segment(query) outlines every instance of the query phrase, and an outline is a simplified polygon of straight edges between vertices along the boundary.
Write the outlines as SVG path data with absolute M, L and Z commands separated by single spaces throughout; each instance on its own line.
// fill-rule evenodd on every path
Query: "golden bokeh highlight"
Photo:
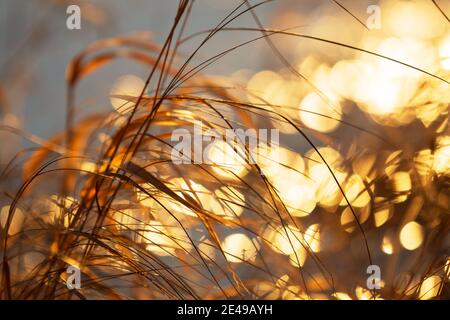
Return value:
M 213 171 L 223 177 L 228 178 L 232 178 L 239 177 L 245 174 L 246 170 L 245 166 L 246 164 L 245 160 L 246 156 L 242 147 L 236 150 L 229 144 L 223 140 L 216 140 L 208 146 L 207 153 L 207 157 L 208 161 L 212 164 Z
M 401 230 L 399 236 L 401 245 L 406 249 L 411 251 L 416 249 L 421 246 L 424 238 L 424 231 L 422 226 L 418 222 L 412 221 L 403 226 Z
M 259 247 L 259 245 L 244 234 L 240 233 L 236 233 L 226 237 L 222 244 L 222 248 L 225 253 L 226 258 L 229 262 L 236 263 L 241 263 L 247 261 L 254 261 L 256 257 Z
M 432 276 L 428 277 L 422 282 L 422 283 L 420 287 L 419 296 L 420 300 L 428 300 L 433 298 L 437 296 L 438 295 L 441 288 L 441 284 L 442 280 L 439 276 L 435 275 Z
M 310 93 L 304 98 L 300 104 L 299 116 L 303 124 L 309 128 L 321 132 L 328 133 L 333 131 L 339 126 L 341 118 L 340 111 L 341 113 L 341 108 L 339 104 L 335 103 L 331 105 L 320 96 L 316 93 Z
M 132 111 L 135 104 L 133 100 L 137 99 L 141 93 L 143 89 L 145 84 L 143 80 L 137 76 L 132 74 L 128 74 L 120 77 L 115 81 L 110 90 L 110 100 L 111 104 L 116 111 L 121 114 L 126 114 Z M 123 96 L 121 97 L 113 97 L 115 96 Z

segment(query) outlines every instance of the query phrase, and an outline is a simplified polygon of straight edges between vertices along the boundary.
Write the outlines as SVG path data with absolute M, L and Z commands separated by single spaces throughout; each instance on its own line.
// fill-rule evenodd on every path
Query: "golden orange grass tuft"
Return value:
M 415 70 L 423 75 L 421 90 L 438 86 L 448 87 L 448 71 L 432 73 L 378 53 L 337 42 L 291 31 L 265 29 L 253 10 L 267 1 L 252 5 L 244 1 L 214 28 L 196 36 L 204 39 L 190 57 L 182 61 L 177 54 L 178 46 L 191 37 L 183 38 L 184 24 L 189 20 L 192 2 L 181 0 L 167 40 L 160 46 L 140 37 L 117 37 L 96 42 L 75 57 L 67 68 L 68 99 L 66 131 L 45 142 L 28 137 L 42 146 L 23 164 L 23 184 L 1 213 L 2 266 L 0 296 L 7 299 L 129 299 L 209 299 L 230 298 L 303 299 L 448 298 L 449 261 L 448 252 L 449 217 L 448 124 L 448 109 L 440 112 L 429 127 L 413 125 L 407 128 L 430 136 L 431 146 L 417 151 L 413 141 L 404 141 L 409 134 L 404 127 L 385 127 L 378 121 L 375 127 L 331 115 L 304 109 L 320 127 L 314 130 L 292 114 L 292 108 L 232 81 L 203 75 L 202 70 L 234 50 L 256 41 L 266 41 L 272 52 L 301 84 L 313 91 L 326 106 L 336 106 L 334 102 L 304 75 L 297 71 L 270 40 L 273 35 L 308 39 L 350 49 Z M 273 150 L 257 149 L 261 156 L 255 164 L 249 160 L 250 149 L 237 143 L 226 150 L 240 155 L 230 168 L 219 163 L 174 164 L 171 157 L 174 146 L 171 136 L 175 128 L 191 129 L 202 122 L 204 132 L 212 128 L 223 138 L 227 129 L 272 128 L 293 132 L 305 151 L 294 150 L 287 145 L 273 146 Z M 93 114 L 75 123 L 77 86 L 80 81 L 118 58 L 134 60 L 150 70 L 144 86 L 135 95 L 113 94 L 114 102 L 123 101 L 124 107 L 115 112 Z M 238 32 L 243 30 L 255 32 L 256 38 L 192 66 L 197 53 L 218 31 Z M 382 288 L 378 291 L 366 290 L 367 267 L 372 264 L 382 265 Z M 321 129 L 322 121 L 339 123 L 353 134 L 349 144 Z M 66 269 L 69 265 L 77 266 L 82 272 L 81 290 L 68 290 Z M 252 14 L 259 28 L 229 28 L 229 24 L 243 14 Z M 429 103 L 448 106 L 448 101 L 434 95 Z M 2 179 L 7 179 L 10 170 L 3 170 Z

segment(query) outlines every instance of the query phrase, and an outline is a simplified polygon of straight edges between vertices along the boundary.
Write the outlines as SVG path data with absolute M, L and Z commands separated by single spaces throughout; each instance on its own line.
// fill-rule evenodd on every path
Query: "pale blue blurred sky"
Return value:
M 89 2 L 103 8 L 108 17 L 107 26 L 94 26 L 83 20 L 81 30 L 67 30 L 66 25 L 66 9 L 69 4 L 78 4 L 83 2 L 74 0 L 64 4 L 41 0 L 0 0 L 0 75 L 8 92 L 10 103 L 16 114 L 25 121 L 21 124 L 26 130 L 46 138 L 63 128 L 65 109 L 65 69 L 67 64 L 75 55 L 92 42 L 100 38 L 146 31 L 152 32 L 155 40 L 160 43 L 164 40 L 169 30 L 176 12 L 178 1 L 174 0 L 165 1 L 161 0 L 97 0 Z M 99 96 L 107 91 L 114 79 L 124 73 L 133 73 L 144 77 L 148 71 L 145 67 L 121 60 L 81 83 L 79 95 L 81 99 L 93 94 Z M 186 28 L 186 34 L 208 29 L 217 24 L 239 1 L 199 0 L 194 5 L 192 16 Z M 226 63 L 221 63 L 211 67 L 210 72 L 225 74 L 240 67 L 257 68 L 259 61 L 257 54 L 245 55 L 237 53 L 226 59 Z M 206 58 L 221 48 L 225 49 L 231 45 L 247 40 L 249 35 L 234 35 L 231 39 L 213 44 L 200 53 L 199 57 Z M 107 99 L 101 99 L 89 104 L 89 108 L 108 108 Z M 277 4 L 270 4 L 258 9 L 258 13 L 263 19 Z M 18 84 L 10 82 L 11 74 L 26 72 Z M 245 26 L 252 22 L 251 18 L 247 15 L 234 25 Z M 30 41 L 32 32 L 39 36 L 34 44 Z M 95 91 L 88 92 L 94 85 Z M 9 70 L 9 74 L 5 74 L 5 70 Z M 185 52 L 189 52 L 187 45 Z

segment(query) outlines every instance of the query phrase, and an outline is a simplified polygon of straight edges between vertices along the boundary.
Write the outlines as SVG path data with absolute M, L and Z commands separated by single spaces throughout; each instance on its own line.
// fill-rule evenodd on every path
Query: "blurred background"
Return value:
M 261 39 L 231 52 L 201 72 L 222 85 L 232 84 L 242 89 L 238 97 L 255 104 L 264 101 L 270 110 L 277 110 L 303 128 L 333 167 L 366 232 L 373 258 L 385 271 L 385 297 L 448 298 L 450 240 L 449 202 L 450 140 L 448 121 L 450 62 L 450 24 L 444 14 L 450 15 L 450 1 L 428 1 L 386 0 L 381 1 L 278 0 L 264 3 L 254 9 L 257 19 L 248 11 L 227 26 L 237 29 L 219 32 L 195 55 L 193 66 L 223 51 L 260 36 L 260 32 L 247 28 L 265 27 L 309 36 L 271 35 L 271 43 Z M 0 133 L 0 170 L 19 152 L 64 130 L 66 123 L 67 86 L 67 67 L 74 57 L 94 42 L 109 37 L 130 36 L 162 44 L 170 31 L 178 5 L 176 0 L 94 0 L 90 1 L 0 0 L 0 121 L 4 128 Z M 309 256 L 304 268 L 319 279 L 307 282 L 319 299 L 324 291 L 339 298 L 372 298 L 364 287 L 366 255 L 358 224 L 334 181 L 324 167 L 315 151 L 292 127 L 282 122 L 264 119 L 281 131 L 281 143 L 286 149 L 286 161 L 317 181 L 312 186 L 291 172 L 276 173 L 271 181 L 282 194 L 280 198 L 288 204 L 289 214 L 302 221 L 309 232 L 320 235 L 320 242 L 312 236 L 306 241 L 336 276 L 337 293 L 327 287 L 325 276 L 321 278 L 317 274 L 324 271 Z M 137 95 L 151 69 L 125 59 L 119 59 L 81 80 L 77 87 L 74 124 L 97 110 L 120 114 L 118 104 L 110 94 Z M 183 36 L 192 36 L 178 48 L 177 67 L 199 45 L 206 31 L 214 27 L 242 2 L 238 0 L 195 0 Z M 273 275 L 279 281 L 252 283 L 252 268 L 242 268 L 238 273 L 248 280 L 255 296 L 277 298 L 302 298 L 295 273 L 294 251 L 279 234 L 267 234 L 281 249 L 274 250 L 288 260 L 272 260 L 292 270 Z M 81 7 L 81 30 L 68 30 L 66 9 L 71 3 Z M 22 181 L 19 166 L 10 180 L 4 179 L 1 184 L 2 192 Z M 244 241 L 234 239 L 232 247 L 255 251 Z M 303 252 L 300 257 L 302 268 L 308 254 Z M 0 205 L 6 205 L 10 199 L 3 197 Z M 240 263 L 230 258 L 230 263 Z
M 8 120 L 43 138 L 47 138 L 64 128 L 66 91 L 65 72 L 67 65 L 72 58 L 95 40 L 120 35 L 131 35 L 137 33 L 146 33 L 158 43 L 162 43 L 170 29 L 178 1 L 136 0 L 130 2 L 119 0 L 64 1 L 36 0 L 0 0 L 0 75 L 4 102 L 9 104 Z M 297 27 L 295 31 L 315 31 L 315 34 L 356 44 L 360 38 L 352 36 L 362 26 L 330 0 L 305 1 L 285 0 L 270 2 L 258 7 L 255 11 L 265 26 L 281 29 Z M 266 68 L 275 70 L 283 66 L 273 55 L 264 41 L 258 41 L 228 55 L 221 62 L 208 67 L 206 73 L 228 76 L 242 69 L 254 72 Z M 144 78 L 148 72 L 136 64 L 121 60 L 93 75 L 92 79 L 80 85 L 80 95 L 94 99 L 83 105 L 84 109 L 111 108 L 106 97 L 115 79 L 124 74 L 132 73 Z M 210 29 L 239 4 L 240 0 L 197 0 L 193 8 L 193 17 L 186 26 L 186 35 Z M 225 32 L 211 41 L 200 53 L 200 57 L 205 58 L 255 37 L 255 32 L 233 32 L 232 38 Z M 298 55 L 307 56 L 316 45 L 298 40 L 287 41 L 286 37 L 273 37 L 280 44 L 282 51 L 288 58 Z M 80 5 L 82 12 L 82 30 L 68 30 L 66 26 L 67 7 L 72 4 Z M 366 7 L 374 1 L 340 1 L 353 13 L 366 21 Z M 229 26 L 234 27 L 257 27 L 251 14 L 244 14 Z M 14 145 L 18 148 L 12 152 L 20 150 L 24 142 L 20 140 L 2 148 L 2 155 Z M 188 54 L 198 41 L 193 40 L 181 49 Z M 2 162 L 12 154 L 2 156 Z M 448 1 L 441 1 L 444 9 Z M 95 92 L 91 87 L 95 82 Z

